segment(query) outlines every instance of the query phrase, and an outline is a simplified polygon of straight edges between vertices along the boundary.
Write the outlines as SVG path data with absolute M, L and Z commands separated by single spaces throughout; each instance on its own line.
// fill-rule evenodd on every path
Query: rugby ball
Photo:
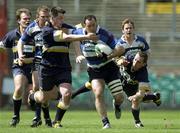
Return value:
M 108 45 L 99 43 L 95 45 L 95 50 L 97 55 L 98 54 L 105 53 L 107 55 L 111 54 L 113 50 L 108 46 Z

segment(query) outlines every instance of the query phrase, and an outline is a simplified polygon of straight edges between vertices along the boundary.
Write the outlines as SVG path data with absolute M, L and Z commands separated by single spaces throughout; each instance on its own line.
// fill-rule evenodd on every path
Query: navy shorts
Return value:
M 139 82 L 149 82 L 148 75 L 148 71 L 146 66 L 140 69 L 140 70 L 136 72 L 135 79 L 136 80 Z
M 92 81 L 94 79 L 104 79 L 106 83 L 107 84 L 114 80 L 119 79 L 118 72 L 119 74 L 119 69 L 117 65 L 113 62 L 109 62 L 109 63 L 104 66 L 103 66 L 100 68 L 91 68 L 89 67 L 87 71 L 89 75 L 89 81 Z
M 32 71 L 39 71 L 39 69 L 40 63 L 33 63 L 32 67 Z
M 123 90 L 127 96 L 128 97 L 135 95 L 138 90 L 138 84 L 131 84 L 127 83 L 129 84 L 125 83 L 123 85 Z
M 32 64 L 27 64 L 29 65 L 18 66 L 20 65 L 13 65 L 12 69 L 13 75 L 14 77 L 18 75 L 22 75 L 26 76 L 27 80 L 28 78 L 28 83 L 31 84 L 32 82 L 32 70 L 31 72 L 32 68 Z
M 54 86 L 58 86 L 62 83 L 70 83 L 71 85 L 72 81 L 71 70 L 67 69 L 63 69 L 56 67 L 47 67 L 40 65 L 39 77 L 40 87 L 43 91 L 48 91 L 52 90 Z

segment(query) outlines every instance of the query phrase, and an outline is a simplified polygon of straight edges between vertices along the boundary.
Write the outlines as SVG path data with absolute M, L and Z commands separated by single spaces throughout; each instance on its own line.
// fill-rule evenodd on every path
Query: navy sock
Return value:
M 156 96 L 153 94 L 145 94 L 144 98 L 143 96 L 143 101 L 156 100 Z
M 41 119 L 41 103 L 36 103 L 35 116 L 36 118 Z
M 139 113 L 140 115 L 140 109 L 135 110 L 137 109 L 132 109 L 132 112 L 135 122 L 140 122 Z
M 42 108 L 44 116 L 44 119 L 50 119 L 49 108 L 48 106 L 44 107 L 43 105 Z
M 58 107 L 57 106 L 56 116 L 55 117 L 55 121 L 61 121 L 66 111 L 67 110 L 62 109 Z
M 79 88 L 79 89 L 74 92 L 73 92 L 71 97 L 72 99 L 76 97 L 78 95 L 82 93 L 90 91 L 90 89 L 88 89 L 85 85 Z
M 103 124 L 104 127 L 107 123 L 110 123 L 108 118 L 106 117 L 105 116 L 102 120 Z
M 20 110 L 22 102 L 22 99 L 18 100 L 14 100 L 13 98 L 14 110 L 14 116 L 18 117 L 19 119 L 20 114 Z

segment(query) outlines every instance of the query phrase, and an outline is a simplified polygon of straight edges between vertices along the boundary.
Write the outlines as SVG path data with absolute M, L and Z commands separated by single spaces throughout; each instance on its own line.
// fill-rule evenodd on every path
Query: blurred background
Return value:
M 65 22 L 74 25 L 80 23 L 85 15 L 92 14 L 96 16 L 99 24 L 113 33 L 117 38 L 121 37 L 121 21 L 126 18 L 131 18 L 135 23 L 135 30 L 137 34 L 143 35 L 150 45 L 151 51 L 151 57 L 149 61 L 149 79 L 150 79 L 153 91 L 161 91 L 162 105 L 158 109 L 176 109 L 180 108 L 180 33 L 180 0 L 22 0 L 0 0 L 0 40 L 9 31 L 16 27 L 15 12 L 18 8 L 24 7 L 31 10 L 34 20 L 37 7 L 41 5 L 46 5 L 50 7 L 55 6 L 60 6 L 66 10 L 65 18 Z M 0 53 L 0 108 L 7 109 L 12 109 L 12 96 L 14 87 L 13 83 L 13 79 L 11 71 L 12 59 L 12 53 L 10 51 Z M 75 63 L 75 57 L 73 48 L 72 46 L 70 53 L 71 59 L 71 63 L 73 67 L 73 90 L 77 89 L 85 83 L 88 79 L 86 71 L 86 62 L 84 62 L 80 65 Z M 72 108 L 77 109 L 91 109 L 95 107 L 93 102 L 94 98 L 92 92 L 87 92 L 76 97 L 72 102 Z M 111 110 L 112 107 L 112 98 L 107 88 L 105 94 L 105 98 L 107 105 Z M 146 109 L 154 108 L 155 104 L 143 104 L 142 107 Z M 124 108 L 130 108 L 130 103 L 125 100 Z M 26 106 L 27 93 L 24 94 L 24 105 Z

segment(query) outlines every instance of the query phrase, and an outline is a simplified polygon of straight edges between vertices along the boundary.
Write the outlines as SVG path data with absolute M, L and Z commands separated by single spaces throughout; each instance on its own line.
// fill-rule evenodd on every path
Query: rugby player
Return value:
M 123 101 L 123 96 L 121 82 L 118 76 L 118 70 L 119 70 L 115 63 L 112 60 L 113 57 L 119 56 L 124 52 L 124 48 L 116 45 L 116 42 L 112 34 L 110 33 L 106 30 L 100 27 L 97 23 L 96 17 L 93 15 L 88 15 L 84 17 L 84 28 L 79 28 L 72 33 L 80 35 L 85 35 L 89 33 L 93 33 L 99 36 L 99 40 L 95 41 L 91 41 L 84 40 L 86 41 L 81 41 L 81 46 L 82 52 L 87 61 L 89 80 L 91 83 L 92 89 L 94 93 L 95 97 L 95 103 L 96 109 L 100 116 L 102 120 L 103 125 L 103 129 L 106 129 L 111 127 L 107 114 L 107 113 L 103 97 L 103 93 L 105 86 L 106 83 L 116 101 L 116 105 L 120 108 L 120 106 Z M 113 52 L 109 55 L 108 56 L 102 53 L 102 55 L 98 56 L 95 49 L 95 45 L 97 44 L 100 43 L 108 45 L 113 49 Z
M 128 56 L 125 58 L 121 58 L 121 60 L 117 61 L 118 66 L 119 64 L 120 70 L 120 77 L 123 84 L 123 89 L 127 96 L 130 101 L 131 101 L 132 105 L 132 112 L 135 122 L 135 127 L 140 128 L 140 127 L 144 127 L 139 117 L 140 109 L 140 103 L 144 101 L 145 100 L 152 100 L 156 103 L 157 101 L 157 105 L 160 101 L 160 95 L 158 92 L 157 95 L 153 94 L 151 94 L 151 89 L 149 83 L 146 66 L 147 64 L 148 57 L 147 53 L 140 51 L 139 52 L 138 51 L 133 59 L 132 56 Z
M 122 21 L 121 29 L 123 34 L 119 40 L 118 44 L 124 47 L 125 48 L 125 52 L 123 56 L 126 58 L 130 58 L 133 59 L 138 52 L 141 51 L 146 53 L 149 58 L 150 54 L 150 48 L 148 44 L 145 39 L 141 36 L 137 35 L 134 33 L 135 29 L 135 25 L 133 21 L 131 19 L 127 18 Z M 129 100 L 134 101 L 141 101 L 145 95 L 145 91 L 143 90 L 150 90 L 150 86 L 148 78 L 147 62 L 144 63 L 147 65 L 143 66 L 143 75 L 140 75 L 139 77 L 140 79 L 138 85 L 138 91 L 136 96 L 134 97 L 130 96 L 129 99 Z M 132 113 L 134 117 L 138 116 L 140 111 L 139 106 L 133 106 L 132 104 Z M 135 121 L 135 126 L 138 127 L 143 127 L 142 123 L 138 120 Z M 144 100 L 147 99 L 153 99 L 154 95 L 147 95 Z M 154 102 L 158 105 L 160 105 L 160 100 L 156 100 L 158 101 Z M 157 97 L 160 97 L 160 95 L 161 94 L 157 93 Z M 146 82 L 143 82 L 144 81 Z
M 42 29 L 45 25 L 45 24 L 49 22 L 49 8 L 46 6 L 43 5 L 37 8 L 36 16 L 36 20 L 35 20 L 28 26 L 23 34 L 20 39 L 18 43 L 18 51 L 21 55 L 23 52 L 23 47 L 28 41 L 33 39 L 35 43 L 35 53 L 32 70 L 32 91 L 35 92 L 39 90 L 39 85 L 38 70 L 39 66 L 42 56 L 42 48 L 43 44 L 42 35 Z M 36 127 L 42 124 L 41 115 L 41 105 L 40 103 L 36 103 L 35 112 L 35 116 L 32 121 L 31 127 Z M 49 112 L 48 104 L 43 104 L 42 107 L 43 113 L 44 111 L 45 125 L 50 126 L 52 126 L 50 117 Z M 32 93 L 31 91 L 30 93 Z
M 18 25 L 19 26 L 15 29 L 7 33 L 1 42 L 5 48 L 11 48 L 13 52 L 13 64 L 12 68 L 14 80 L 14 84 L 15 86 L 13 96 L 14 114 L 10 123 L 10 126 L 15 127 L 19 123 L 20 119 L 20 110 L 22 102 L 23 89 L 27 89 L 28 88 L 28 84 L 31 84 L 32 82 L 31 73 L 31 69 L 33 61 L 34 55 L 34 44 L 33 40 L 31 40 L 27 43 L 24 46 L 23 53 L 26 60 L 22 66 L 21 62 L 19 60 L 17 49 L 17 43 L 19 39 L 28 25 L 29 25 L 31 17 L 31 13 L 28 9 L 24 8 L 19 8 L 21 9 L 17 9 L 16 14 L 16 18 Z

